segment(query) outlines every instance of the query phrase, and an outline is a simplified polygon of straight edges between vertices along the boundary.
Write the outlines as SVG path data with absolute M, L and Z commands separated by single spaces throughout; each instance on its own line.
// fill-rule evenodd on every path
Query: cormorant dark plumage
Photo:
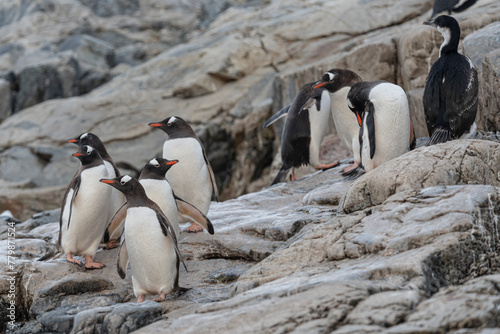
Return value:
M 449 140 L 459 138 L 470 129 L 474 122 L 476 115 L 478 103 L 478 81 L 477 72 L 469 58 L 457 52 L 460 39 L 460 28 L 458 23 L 453 17 L 442 15 L 432 21 L 424 22 L 424 24 L 436 27 L 445 39 L 440 48 L 440 57 L 432 66 L 425 84 L 423 99 L 424 110 L 428 131 L 431 138 L 428 145 L 445 142 Z
M 435 0 L 434 3 L 433 12 L 431 16 L 431 19 L 435 17 L 436 15 L 441 13 L 447 11 L 450 16 L 452 12 L 461 12 L 467 9 L 473 5 L 478 1 L 476 0 Z

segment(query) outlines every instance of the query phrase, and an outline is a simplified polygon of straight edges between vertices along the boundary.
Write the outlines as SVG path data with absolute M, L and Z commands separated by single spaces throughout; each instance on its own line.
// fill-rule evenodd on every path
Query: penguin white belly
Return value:
M 324 138 L 327 134 L 330 128 L 330 95 L 327 90 L 324 90 L 321 96 L 320 110 L 316 109 L 316 104 L 313 104 L 309 109 L 310 135 L 311 138 L 309 150 L 309 163 L 316 168 L 319 164 L 319 156 L 321 143 Z
M 212 187 L 208 170 L 200 143 L 194 138 L 181 138 L 177 139 L 172 139 L 165 141 L 163 148 L 163 158 L 171 160 L 176 159 L 180 161 L 167 172 L 166 177 L 176 195 L 198 208 L 202 213 L 207 214 L 209 208 L 212 194 Z
M 147 207 L 132 207 L 127 210 L 127 217 L 125 221 L 125 237 L 132 275 L 133 287 L 135 296 L 146 294 L 159 294 L 163 293 L 167 294 L 173 291 L 178 274 L 177 263 L 177 257 L 172 240 L 163 234 L 159 223 L 155 211 Z
M 359 141 L 359 131 L 360 129 L 355 114 L 348 108 L 347 99 L 348 92 L 351 88 L 350 86 L 346 86 L 331 94 L 331 113 L 338 136 L 345 147 L 351 151 L 356 162 L 360 162 Z
M 173 228 L 176 235 L 177 240 L 179 240 L 179 217 L 176 202 L 173 196 L 172 188 L 169 183 L 165 180 L 141 179 L 139 181 L 144 188 L 146 193 L 147 197 L 156 203 L 160 208 L 165 215 L 169 220 Z
M 108 224 L 115 214 L 126 201 L 125 196 L 119 191 L 111 187 L 110 201 L 108 213 Z M 108 173 L 108 178 L 115 178 L 118 176 L 115 171 L 111 163 L 105 160 L 104 159 L 104 164 Z M 113 233 L 110 237 L 111 239 L 116 238 L 122 233 L 123 229 L 123 224 L 122 227 L 115 231 Z
M 73 191 L 69 193 L 63 210 L 61 245 L 65 253 L 94 256 L 96 252 L 106 227 L 108 216 L 110 192 L 110 187 L 99 182 L 99 179 L 109 177 L 103 164 L 99 166 L 83 170 L 81 174 L 81 184 L 72 206 L 71 217 L 69 217 L 70 208 Z M 70 220 L 68 229 L 68 217 Z
M 373 169 L 386 162 L 407 152 L 410 135 L 410 117 L 408 101 L 406 94 L 401 87 L 388 83 L 384 83 L 374 87 L 370 93 L 369 97 L 375 108 L 374 118 L 375 126 L 375 137 L 376 149 L 373 159 L 370 159 L 370 149 L 368 137 L 368 130 L 366 124 L 366 115 L 363 124 L 364 129 L 363 134 L 362 161 L 366 171 Z

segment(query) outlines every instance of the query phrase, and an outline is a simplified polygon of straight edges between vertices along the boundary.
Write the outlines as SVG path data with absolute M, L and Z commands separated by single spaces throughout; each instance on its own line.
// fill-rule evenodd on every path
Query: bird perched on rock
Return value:
M 435 0 L 434 2 L 433 11 L 431 17 L 431 19 L 437 15 L 443 12 L 447 11 L 449 16 L 453 12 L 461 12 L 467 9 L 473 5 L 478 1 L 476 0 Z
M 291 175 L 291 181 L 295 180 L 294 168 L 309 164 L 318 169 L 326 169 L 338 166 L 338 162 L 326 165 L 319 163 L 319 153 L 321 142 L 328 132 L 330 119 L 330 95 L 326 89 L 314 89 L 315 83 L 309 83 L 302 86 L 291 105 L 286 107 L 279 112 L 265 123 L 264 127 L 271 125 L 278 119 L 286 115 L 286 117 L 281 144 L 281 151 L 282 165 L 280 170 L 271 185 L 285 181 L 290 170 L 292 170 Z
M 98 151 L 90 146 L 85 145 L 80 147 L 73 155 L 81 161 L 81 166 L 70 183 L 65 193 L 61 211 L 58 243 L 66 255 L 68 262 L 81 265 L 80 261 L 73 258 L 73 255 L 85 255 L 85 269 L 101 269 L 105 265 L 92 261 L 105 231 L 108 216 L 111 188 L 99 183 L 100 179 L 109 177 L 108 171 Z
M 214 230 L 211 222 L 204 214 L 191 204 L 176 196 L 173 191 L 165 176 L 172 166 L 179 162 L 176 160 L 170 160 L 159 158 L 154 158 L 146 164 L 139 177 L 139 181 L 143 187 L 148 197 L 157 204 L 168 219 L 173 227 L 178 241 L 179 239 L 179 215 L 191 218 L 194 221 L 205 228 L 210 234 L 214 234 Z M 118 226 L 123 223 L 126 215 L 127 205 L 124 205 L 113 218 L 108 228 L 108 234 L 112 235 L 115 230 L 124 230 Z
M 160 122 L 149 123 L 149 126 L 160 129 L 167 133 L 168 137 L 163 146 L 163 158 L 169 160 L 178 159 L 179 162 L 175 169 L 166 174 L 166 178 L 177 196 L 190 203 L 200 210 L 205 216 L 208 212 L 213 193 L 217 201 L 219 201 L 217 187 L 214 174 L 210 164 L 207 158 L 205 150 L 201 142 L 189 124 L 184 120 L 177 116 L 171 116 Z M 188 229 L 188 232 L 197 232 L 202 231 L 202 227 L 196 223 L 192 223 Z M 182 216 L 180 222 L 188 222 L 188 220 Z
M 411 134 L 410 115 L 408 101 L 405 91 L 397 85 L 383 81 L 374 81 L 372 82 L 360 82 L 353 85 L 348 94 L 347 99 L 348 105 L 357 118 L 360 129 L 359 135 L 361 163 L 365 170 L 369 171 L 377 167 L 385 162 L 405 153 L 409 150 L 409 146 Z
M 87 145 L 93 147 L 99 153 L 103 160 L 108 172 L 108 177 L 113 178 L 119 176 L 120 172 L 114 163 L 111 157 L 108 153 L 104 145 L 98 136 L 92 133 L 84 133 L 77 137 L 68 140 L 69 143 L 73 143 L 79 146 Z M 108 222 L 110 220 L 125 202 L 125 198 L 121 192 L 112 189 L 111 191 L 110 206 L 108 212 Z M 104 247 L 107 249 L 114 248 L 117 246 L 119 235 L 121 235 L 122 231 L 116 231 L 116 235 L 105 235 L 104 240 L 108 244 Z
M 145 301 L 145 296 L 152 294 L 160 296 L 153 301 L 164 301 L 167 294 L 179 290 L 179 265 L 181 260 L 185 266 L 177 246 L 177 240 L 175 232 L 171 224 L 156 203 L 148 198 L 144 189 L 138 180 L 128 175 L 124 175 L 113 179 L 100 179 L 102 183 L 110 185 L 123 193 L 127 200 L 127 212 L 125 222 L 125 237 L 121 245 L 117 265 L 117 269 L 121 279 L 125 278 L 127 267 L 130 261 L 132 276 L 132 282 L 134 293 L 139 303 Z
M 423 102 L 427 128 L 431 138 L 428 145 L 445 142 L 449 140 L 459 138 L 473 128 L 478 105 L 478 79 L 477 72 L 469 58 L 457 52 L 460 39 L 460 27 L 458 23 L 453 17 L 442 15 L 431 21 L 423 23 L 434 27 L 444 36 L 444 41 L 440 47 L 439 58 L 432 66 L 426 81 L 424 89 Z

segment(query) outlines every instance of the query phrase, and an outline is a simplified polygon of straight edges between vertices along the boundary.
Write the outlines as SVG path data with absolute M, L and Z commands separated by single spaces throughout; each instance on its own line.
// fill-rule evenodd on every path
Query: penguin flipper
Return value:
M 72 188 L 74 190 L 73 191 L 71 199 L 69 205 L 70 205 L 67 226 L 69 228 L 72 212 L 73 204 L 77 194 L 80 186 L 81 180 L 81 179 L 78 172 L 70 183 L 67 189 L 63 199 L 63 204 L 61 210 L 59 222 L 59 232 L 57 244 L 59 246 L 61 246 L 62 236 L 63 222 L 62 222 L 65 209 L 65 205 L 67 204 L 67 198 L 69 193 Z
M 126 240 L 123 240 L 122 244 L 121 244 L 117 262 L 117 271 L 120 277 L 120 278 L 124 279 L 126 276 L 126 272 L 128 265 L 129 261 L 128 252 L 126 246 Z
M 279 183 L 285 182 L 289 171 L 292 168 L 285 168 L 283 165 L 275 178 L 271 184 L 271 186 L 276 184 Z
M 123 233 L 123 229 L 121 227 L 123 226 L 127 211 L 128 206 L 126 201 L 117 211 L 114 215 L 109 223 L 107 228 L 106 229 L 104 237 L 104 241 L 107 242 L 111 239 L 119 239 L 122 233 Z M 116 231 L 120 231 L 120 235 L 115 235 Z
M 374 111 L 374 106 L 372 102 L 369 102 L 367 106 L 369 112 L 365 112 L 366 118 L 366 122 L 368 130 L 368 135 L 370 147 L 370 159 L 373 159 L 373 157 L 375 153 L 376 146 L 375 137 L 375 132 Z
M 283 117 L 286 117 L 291 106 L 291 104 L 284 107 L 276 113 L 264 123 L 263 128 L 265 128 L 271 125 Z
M 158 206 L 156 211 L 157 215 L 157 218 L 160 224 L 163 234 L 168 237 L 173 241 L 174 248 L 179 260 L 181 261 L 187 272 L 188 270 L 181 253 L 180 252 L 177 245 L 177 239 L 173 230 L 172 226 L 169 221 L 167 217 L 163 214 L 159 208 Z
M 198 209 L 193 205 L 186 201 L 180 198 L 174 194 L 174 197 L 176 201 L 178 212 L 182 215 L 191 218 L 197 223 L 207 230 L 210 234 L 214 235 L 214 229 L 212 224 L 208 217 L 205 215 Z
M 208 171 L 210 178 L 214 195 L 217 202 L 219 202 L 220 201 L 219 196 L 217 185 L 215 180 L 215 176 L 213 171 L 204 152 L 205 159 L 207 166 Z

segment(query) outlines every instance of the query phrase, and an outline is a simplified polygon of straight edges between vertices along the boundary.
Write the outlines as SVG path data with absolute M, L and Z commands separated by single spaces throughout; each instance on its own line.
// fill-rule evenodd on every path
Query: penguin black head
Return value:
M 124 175 L 111 179 L 104 179 L 98 180 L 102 183 L 108 184 L 115 188 L 126 196 L 128 203 L 132 198 L 143 195 L 146 198 L 145 190 L 144 189 L 137 179 L 128 175 Z
M 177 116 L 171 116 L 160 122 L 155 122 L 147 124 L 152 127 L 156 127 L 162 130 L 171 138 L 196 137 L 195 133 L 191 127 L 186 121 L 181 118 Z
M 147 163 L 141 172 L 140 179 L 164 179 L 167 171 L 174 165 L 179 162 L 176 160 L 169 160 L 161 158 L 154 158 Z
M 84 166 L 92 164 L 97 164 L 95 165 L 102 163 L 102 158 L 97 150 L 92 147 L 87 145 L 84 145 L 79 147 L 78 151 L 72 155 L 76 157 L 82 162 L 80 163 Z
M 84 133 L 79 136 L 75 138 L 71 139 L 68 140 L 69 143 L 73 143 L 79 146 L 81 146 L 86 145 L 91 146 L 96 149 L 103 158 L 105 158 L 109 156 L 104 146 L 104 145 L 98 136 L 92 133 Z
M 441 15 L 433 20 L 424 22 L 423 24 L 435 27 L 441 33 L 444 38 L 444 41 L 440 49 L 440 54 L 442 52 L 457 51 L 460 38 L 460 27 L 456 19 L 450 16 L 445 15 Z
M 361 79 L 356 73 L 349 70 L 341 69 L 331 69 L 323 74 L 321 80 L 316 83 L 312 88 L 317 89 L 323 87 L 327 89 L 331 94 L 346 86 L 351 86 L 357 82 L 361 81 Z
M 353 87 L 349 92 L 347 98 L 347 103 L 350 110 L 356 115 L 359 126 L 363 125 L 362 124 L 362 121 L 366 107 L 366 100 L 365 100 L 360 97 L 360 92 L 355 88 L 357 87 Z

